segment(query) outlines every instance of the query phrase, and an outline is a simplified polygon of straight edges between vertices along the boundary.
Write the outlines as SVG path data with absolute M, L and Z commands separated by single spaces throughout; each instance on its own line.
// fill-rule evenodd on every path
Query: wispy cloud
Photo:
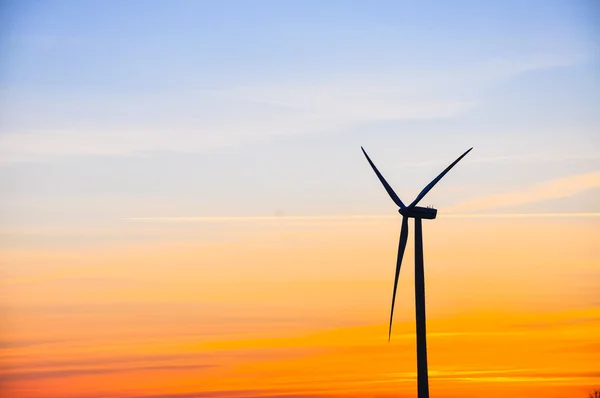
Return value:
M 508 155 L 500 156 L 476 157 L 470 161 L 473 163 L 486 163 L 509 162 L 521 162 L 525 163 L 540 162 L 557 162 L 573 160 L 591 160 L 600 158 L 600 152 L 590 152 L 592 153 L 565 155 L 559 155 L 547 153 L 539 153 L 523 155 Z
M 0 349 L 24 348 L 44 345 L 65 342 L 60 339 L 26 339 L 23 340 L 0 341 Z
M 327 220 L 342 220 L 365 219 L 385 219 L 396 218 L 395 216 L 381 215 L 307 215 L 305 216 L 234 216 L 196 217 L 192 216 L 188 217 L 142 217 L 128 218 L 128 220 L 133 221 L 164 222 L 184 222 L 227 222 L 246 221 L 250 222 L 257 221 L 282 221 Z
M 98 155 L 121 156 L 160 151 L 193 152 L 277 136 L 316 134 L 341 131 L 365 123 L 394 120 L 422 120 L 458 117 L 475 106 L 481 89 L 495 82 L 529 71 L 571 65 L 580 61 L 579 56 L 514 60 L 494 60 L 462 69 L 422 73 L 407 71 L 399 75 L 348 76 L 317 82 L 286 82 L 240 85 L 228 87 L 189 89 L 179 91 L 116 95 L 96 93 L 78 95 L 32 92 L 5 92 L 0 95 L 3 123 L 0 139 L 0 162 L 40 160 L 57 156 L 83 156 Z
M 201 391 L 180 393 L 154 394 L 132 396 L 129 398 L 217 398 L 221 397 L 234 398 L 258 398 L 262 397 L 269 398 L 312 398 L 323 397 L 323 395 L 302 394 L 292 393 L 276 393 L 272 391 L 260 390 L 220 390 L 216 391 Z
M 199 370 L 211 367 L 210 365 L 196 365 L 167 365 L 145 366 L 110 368 L 84 368 L 41 370 L 11 371 L 0 373 L 3 380 L 11 381 L 22 380 L 40 380 L 60 378 L 65 378 L 86 375 L 120 373 L 131 371 L 130 372 L 144 370 L 149 371 L 153 370 L 162 371 Z
M 475 156 L 469 159 L 469 163 L 481 163 L 485 164 L 498 163 L 523 163 L 527 164 L 534 163 L 539 163 L 562 162 L 574 160 L 576 161 L 600 159 L 600 152 L 596 151 L 592 151 L 587 153 L 568 154 L 568 155 L 545 152 L 522 154 Z M 412 168 L 436 166 L 442 169 L 450 162 L 442 159 L 433 159 L 424 161 L 414 162 L 398 163 L 397 167 L 408 167 Z
M 71 104 L 72 99 L 57 100 L 57 104 L 40 103 L 36 106 L 37 101 L 23 101 L 22 108 L 29 102 L 30 111 L 38 113 L 38 121 L 33 123 L 28 119 L 28 112 L 16 109 L 17 105 L 8 104 L 4 107 L 13 128 L 0 135 L 0 162 L 38 159 L 50 156 L 97 155 L 120 156 L 159 151 L 192 152 L 272 137 L 333 132 L 359 124 L 387 120 L 401 120 L 447 118 L 457 116 L 472 106 L 471 102 L 452 99 L 440 100 L 428 95 L 415 97 L 385 85 L 372 85 L 367 82 L 363 84 L 333 85 L 283 85 L 279 87 L 240 87 L 215 90 L 199 90 L 174 94 L 163 93 L 142 99 L 135 96 L 125 99 L 99 101 L 82 99 L 80 104 Z M 103 121 L 98 112 L 109 115 Z M 89 120 L 101 120 L 92 124 Z
M 536 184 L 530 187 L 511 191 L 503 193 L 475 198 L 448 209 L 449 212 L 458 212 L 467 210 L 471 211 L 475 211 L 515 206 L 539 202 L 552 199 L 565 198 L 575 196 L 589 190 L 600 187 L 600 171 L 565 177 Z
M 593 379 L 598 377 L 600 373 L 592 370 L 588 371 L 572 371 L 537 369 L 497 369 L 475 370 L 464 370 L 456 369 L 454 370 L 430 371 L 429 374 L 430 379 L 438 380 L 489 383 L 523 382 L 564 381 L 571 381 Z M 391 375 L 394 380 L 410 380 L 417 376 L 413 373 L 396 373 Z
M 588 323 L 595 323 L 600 322 L 600 317 L 584 317 L 586 318 L 567 319 L 555 321 L 547 322 L 543 322 L 520 324 L 514 325 L 515 328 L 532 329 L 538 329 L 551 328 L 565 326 L 578 325 Z
M 178 217 L 135 217 L 129 218 L 126 220 L 137 222 L 176 223 L 211 223 L 234 222 L 252 222 L 301 221 L 318 221 L 322 220 L 335 221 L 369 220 L 390 219 L 397 219 L 399 215 L 341 215 L 321 216 L 317 215 L 311 216 L 244 216 L 232 217 L 224 216 L 204 217 L 200 216 Z M 593 218 L 600 217 L 600 213 L 595 213 L 591 212 L 585 213 L 491 213 L 485 214 L 453 213 L 446 213 L 439 216 L 445 218 Z

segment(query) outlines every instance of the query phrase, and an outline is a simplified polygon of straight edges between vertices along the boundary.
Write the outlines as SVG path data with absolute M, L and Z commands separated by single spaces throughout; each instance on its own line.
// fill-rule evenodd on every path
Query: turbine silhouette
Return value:
M 363 147 L 361 147 L 363 153 L 390 197 L 399 208 L 399 212 L 402 216 L 402 221 L 396 266 L 390 317 L 388 340 L 390 341 L 395 300 L 398 280 L 402 261 L 408 238 L 409 229 L 408 224 L 408 218 L 414 218 L 415 232 L 415 295 L 416 317 L 417 347 L 417 366 L 418 398 L 429 398 L 427 361 L 426 334 L 425 295 L 422 231 L 422 219 L 436 219 L 437 209 L 426 207 L 418 207 L 417 204 L 444 176 L 450 170 L 465 156 L 474 148 L 468 149 L 423 189 L 412 203 L 406 207 L 373 163 Z

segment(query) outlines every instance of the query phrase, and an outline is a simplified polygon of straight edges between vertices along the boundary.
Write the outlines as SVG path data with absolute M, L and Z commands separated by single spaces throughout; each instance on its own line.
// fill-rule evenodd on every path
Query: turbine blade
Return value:
M 417 197 L 408 207 L 411 208 L 415 206 L 431 189 L 435 186 L 448 171 L 452 168 L 465 156 L 474 148 L 470 148 L 458 158 L 451 164 L 441 173 L 422 190 Z
M 378 170 L 362 146 L 361 147 L 362 151 L 377 176 L 389 195 L 396 205 L 403 209 L 406 207 L 390 186 L 385 179 Z
M 392 324 L 394 308 L 396 295 L 397 287 L 401 265 L 408 238 L 408 218 L 403 215 L 398 251 L 393 292 L 391 310 L 390 317 L 389 330 L 388 341 L 390 341 L 391 337 Z

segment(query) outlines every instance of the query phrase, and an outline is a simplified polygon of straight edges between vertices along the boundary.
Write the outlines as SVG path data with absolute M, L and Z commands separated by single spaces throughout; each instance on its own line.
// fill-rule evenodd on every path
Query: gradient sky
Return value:
M 474 149 L 420 204 L 438 207 L 440 220 L 424 224 L 432 393 L 444 398 L 489 396 L 584 397 L 600 380 L 598 335 L 600 331 L 600 254 L 596 243 L 600 230 L 600 28 L 600 8 L 594 1 L 369 1 L 5 1 L 0 4 L 0 239 L 1 303 L 8 327 L 0 333 L 2 368 L 7 390 L 15 397 L 129 397 L 380 396 L 415 395 L 411 243 L 402 273 L 394 338 L 387 345 L 386 328 L 399 223 L 392 204 L 359 150 L 362 144 L 404 202 L 408 202 L 453 159 L 472 145 Z

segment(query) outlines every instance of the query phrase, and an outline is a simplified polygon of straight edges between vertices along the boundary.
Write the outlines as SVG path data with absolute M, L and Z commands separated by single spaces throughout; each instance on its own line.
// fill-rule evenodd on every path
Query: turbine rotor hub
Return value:
M 402 215 L 409 218 L 431 219 L 435 219 L 437 215 L 437 209 L 432 208 L 428 207 L 423 207 L 415 206 L 413 207 L 409 207 L 401 208 L 397 211 Z

